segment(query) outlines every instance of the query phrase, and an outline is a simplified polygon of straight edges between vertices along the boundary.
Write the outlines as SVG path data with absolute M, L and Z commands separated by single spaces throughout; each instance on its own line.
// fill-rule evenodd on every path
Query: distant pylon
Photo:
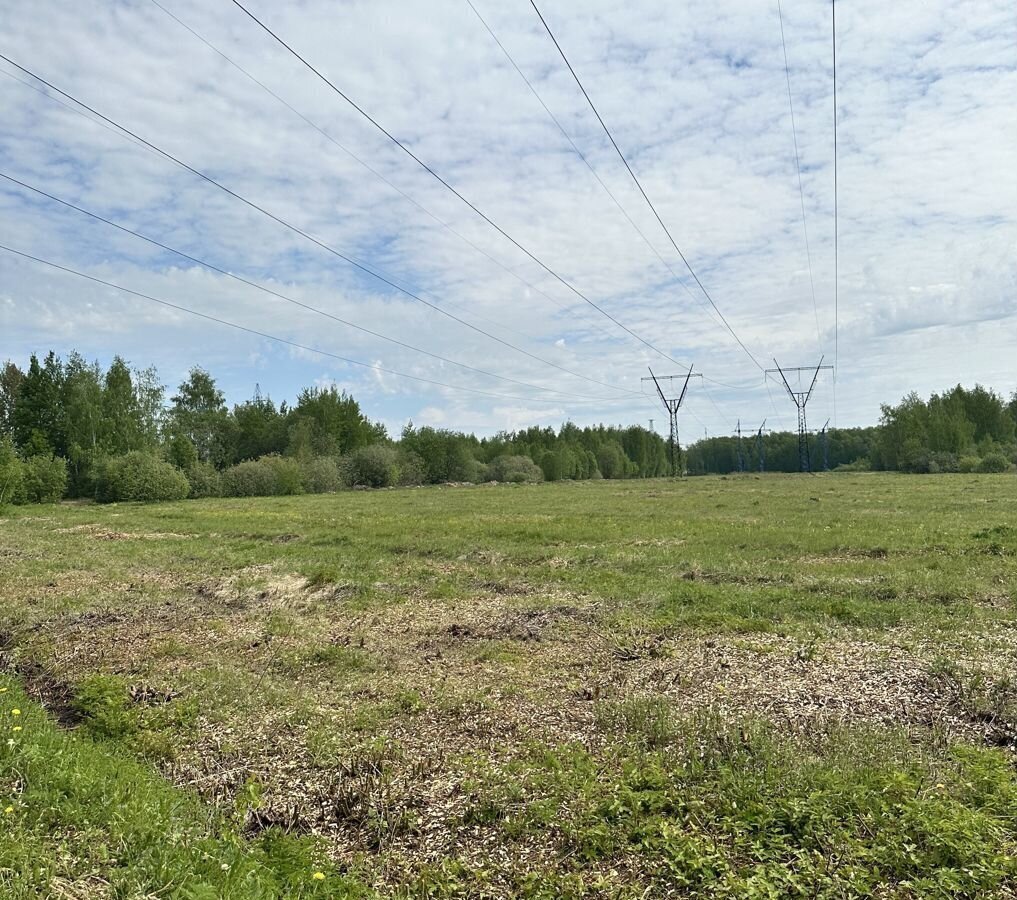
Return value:
M 765 370 L 764 377 L 775 372 L 779 373 L 790 397 L 797 407 L 798 415 L 798 443 L 800 472 L 811 472 L 811 463 L 806 416 L 806 406 L 814 390 L 820 370 L 832 370 L 834 366 L 823 366 L 823 356 L 816 367 L 801 367 L 782 369 L 775 359 L 776 369 Z M 793 391 L 784 372 L 801 372 L 809 371 L 814 373 L 808 391 Z
M 678 430 L 678 412 L 686 396 L 691 377 L 702 377 L 702 375 L 693 372 L 691 365 L 689 371 L 683 376 L 661 376 L 659 381 L 650 368 L 650 378 L 641 381 L 652 380 L 663 405 L 668 412 L 670 423 L 669 446 L 669 458 L 672 477 L 676 477 L 683 474 L 680 444 Z M 679 397 L 666 397 L 660 385 L 660 380 L 672 380 L 684 377 L 684 381 Z
M 765 472 L 765 448 L 763 434 L 769 430 L 765 428 L 766 420 L 765 418 L 757 430 L 755 440 L 758 464 L 758 469 L 760 473 Z

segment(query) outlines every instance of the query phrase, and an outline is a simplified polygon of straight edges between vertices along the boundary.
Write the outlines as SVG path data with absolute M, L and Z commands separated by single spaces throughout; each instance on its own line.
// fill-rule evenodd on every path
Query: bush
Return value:
M 304 469 L 296 459 L 274 455 L 262 456 L 259 461 L 267 465 L 272 472 L 275 480 L 274 495 L 294 495 L 304 493 Z
M 391 486 L 397 483 L 399 474 L 398 463 L 398 453 L 393 447 L 382 444 L 374 444 L 356 450 L 349 456 L 349 477 L 351 486 L 364 486 L 377 488 Z
M 310 493 L 331 493 L 340 489 L 343 485 L 340 468 L 335 458 L 329 457 L 318 457 L 307 460 L 302 463 L 302 475 L 304 489 Z
M 958 472 L 969 474 L 978 471 L 981 461 L 978 456 L 961 456 L 958 462 Z
M 96 499 L 102 502 L 137 501 L 145 502 L 184 499 L 189 494 L 189 483 L 184 474 L 155 454 L 142 451 L 133 451 L 124 455 L 110 458 L 104 461 L 99 470 L 96 481 Z
M 855 472 L 870 471 L 872 467 L 870 461 L 867 457 L 860 457 L 854 460 L 837 465 L 834 470 L 840 472 Z
M 226 469 L 222 474 L 222 485 L 223 495 L 229 497 L 239 497 L 270 496 L 276 493 L 276 483 L 275 474 L 271 467 L 262 459 L 245 461 Z
M 491 480 L 490 467 L 485 463 L 476 459 L 470 459 L 467 463 L 464 471 L 465 481 L 474 484 L 480 484 Z
M 959 461 L 957 455 L 946 451 L 933 451 L 929 456 L 928 467 L 928 471 L 933 474 L 942 473 L 955 473 L 959 471 Z
M 189 497 L 194 498 L 206 498 L 222 496 L 223 487 L 221 474 L 209 463 L 195 461 L 187 469 L 185 474 L 190 486 Z
M 23 489 L 26 501 L 34 503 L 55 503 L 63 497 L 67 486 L 68 475 L 66 459 L 50 455 L 39 455 L 27 459 L 23 465 Z
M 398 484 L 404 486 L 416 486 L 424 484 L 427 480 L 427 469 L 423 459 L 419 454 L 411 450 L 401 450 L 398 455 Z
M 242 462 L 225 470 L 222 475 L 223 495 L 231 497 L 275 496 L 299 494 L 304 492 L 304 470 L 297 460 L 276 455 L 267 455 L 257 459 Z
M 995 450 L 985 455 L 978 466 L 978 472 L 983 473 L 999 473 L 1006 472 L 1010 466 L 1010 462 L 1004 454 Z
M 496 458 L 490 463 L 489 470 L 490 478 L 497 481 L 515 483 L 538 482 L 543 480 L 543 471 L 529 457 L 518 455 L 504 455 Z
M 24 465 L 15 452 L 11 441 L 4 437 L 0 442 L 0 506 L 24 502 Z

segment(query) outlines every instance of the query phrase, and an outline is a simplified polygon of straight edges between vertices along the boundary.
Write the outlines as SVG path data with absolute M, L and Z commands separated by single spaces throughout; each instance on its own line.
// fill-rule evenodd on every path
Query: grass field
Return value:
M 151 505 L 29 507 L 0 513 L 0 782 L 0 895 L 7 897 L 826 897 L 1017 897 L 1017 478 L 1010 476 L 909 477 L 861 474 L 411 489 L 321 496 Z

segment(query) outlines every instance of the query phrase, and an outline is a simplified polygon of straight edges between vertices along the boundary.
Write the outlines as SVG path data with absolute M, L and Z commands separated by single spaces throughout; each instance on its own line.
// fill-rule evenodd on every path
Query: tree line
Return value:
M 65 361 L 51 351 L 41 359 L 33 354 L 25 371 L 8 361 L 0 371 L 0 503 L 52 501 L 65 497 L 93 497 L 101 501 L 288 494 L 353 488 L 462 482 L 643 478 L 669 474 L 668 442 L 642 426 L 534 427 L 484 438 L 445 429 L 407 425 L 396 439 L 365 415 L 355 398 L 334 387 L 303 388 L 292 405 L 259 393 L 230 408 L 211 374 L 197 366 L 169 397 L 154 368 L 136 369 L 117 355 L 106 369 L 74 352 Z M 990 389 L 957 387 L 924 400 L 912 393 L 896 405 L 885 405 L 877 427 L 834 429 L 809 437 L 813 468 L 889 469 L 910 472 L 1005 471 L 1017 461 L 1017 393 L 1008 401 Z M 797 435 L 788 431 L 704 439 L 690 446 L 684 457 L 688 474 L 799 470 Z
M 154 368 L 134 369 L 118 355 L 106 369 L 74 352 L 64 361 L 52 351 L 42 358 L 33 355 L 25 372 L 9 361 L 0 372 L 0 502 L 27 502 L 91 496 L 99 500 L 162 499 L 205 496 L 249 496 L 338 490 L 344 487 L 375 487 L 455 482 L 559 480 L 563 479 L 653 477 L 667 473 L 667 447 L 660 437 L 640 427 L 535 428 L 483 438 L 444 429 L 407 425 L 397 439 L 389 436 L 382 424 L 369 420 L 353 397 L 334 387 L 303 388 L 292 405 L 257 392 L 249 399 L 230 408 L 211 374 L 197 366 L 169 397 Z
M 899 471 L 911 473 L 1004 472 L 1017 463 L 1017 391 L 1007 401 L 1004 396 L 978 385 L 969 390 L 959 385 L 944 394 L 933 394 L 927 401 L 912 392 L 895 405 L 883 404 L 878 427 L 830 429 L 808 435 L 808 449 L 813 471 L 843 468 Z M 705 439 L 689 446 L 686 465 L 690 474 L 725 474 L 740 471 L 799 471 L 798 433 L 784 432 L 757 433 L 745 432 L 740 440 L 736 435 Z

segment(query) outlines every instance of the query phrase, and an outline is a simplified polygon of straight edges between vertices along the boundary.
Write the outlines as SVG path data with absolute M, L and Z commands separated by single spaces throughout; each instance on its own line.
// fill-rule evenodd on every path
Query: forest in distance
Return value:
M 493 481 L 520 482 L 661 477 L 670 473 L 667 439 L 641 426 L 579 426 L 567 421 L 557 429 L 537 426 L 482 438 L 453 430 L 407 425 L 396 438 L 367 416 L 353 396 L 334 387 L 306 387 L 291 404 L 260 393 L 230 409 L 212 374 L 197 366 L 170 397 L 154 368 L 135 369 L 117 355 L 107 369 L 73 351 L 65 360 L 52 351 L 41 358 L 33 354 L 25 371 L 8 361 L 0 371 L 0 503 L 51 502 L 66 497 L 105 501 L 179 499 L 190 497 L 283 495 L 328 492 L 346 488 Z M 812 469 L 888 470 L 914 473 L 1005 472 L 1017 465 L 1017 391 L 1008 396 L 978 385 L 969 389 L 959 385 L 925 400 L 912 393 L 893 405 L 882 405 L 880 425 L 863 428 L 835 428 L 810 436 Z M 745 431 L 742 436 L 707 437 L 688 446 L 683 455 L 687 475 L 756 471 L 795 472 L 799 465 L 796 433 Z

